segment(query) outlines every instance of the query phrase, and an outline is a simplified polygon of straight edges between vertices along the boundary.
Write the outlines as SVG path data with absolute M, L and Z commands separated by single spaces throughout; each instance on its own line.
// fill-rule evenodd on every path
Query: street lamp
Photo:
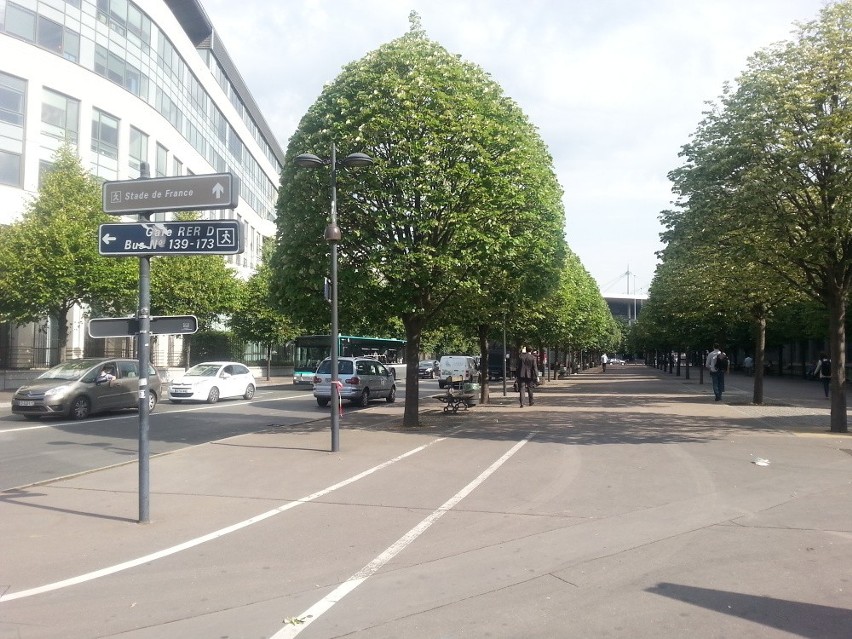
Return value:
M 297 166 L 305 168 L 320 168 L 326 166 L 330 166 L 331 207 L 329 221 L 325 231 L 325 240 L 330 244 L 331 304 L 331 452 L 339 452 L 339 416 L 340 396 L 338 362 L 339 349 L 338 322 L 338 285 L 337 278 L 338 244 L 341 239 L 341 230 L 337 223 L 337 168 L 342 167 L 350 168 L 372 165 L 374 159 L 363 153 L 352 153 L 338 162 L 336 145 L 332 142 L 330 158 L 321 158 L 313 154 L 298 154 L 293 161 Z

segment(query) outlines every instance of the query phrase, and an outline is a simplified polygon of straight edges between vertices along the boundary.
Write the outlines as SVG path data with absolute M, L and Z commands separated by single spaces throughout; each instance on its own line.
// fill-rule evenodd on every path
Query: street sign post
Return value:
M 238 203 L 239 189 L 231 173 L 196 175 L 103 182 L 102 192 L 104 213 L 114 215 L 121 215 L 165 211 L 169 212 L 191 210 L 224 209 L 235 209 Z
M 115 223 L 100 224 L 99 229 L 99 251 L 100 255 L 123 257 L 137 255 L 174 255 L 205 254 L 226 255 L 242 253 L 244 249 L 242 227 L 241 223 L 235 220 L 220 220 L 216 221 Z
M 88 331 L 90 336 L 94 338 L 125 337 L 132 337 L 139 333 L 139 321 L 135 316 L 125 318 L 94 318 L 89 321 Z M 197 318 L 191 314 L 184 316 L 151 316 L 150 321 L 150 333 L 155 334 L 189 334 L 197 332 L 198 328 Z

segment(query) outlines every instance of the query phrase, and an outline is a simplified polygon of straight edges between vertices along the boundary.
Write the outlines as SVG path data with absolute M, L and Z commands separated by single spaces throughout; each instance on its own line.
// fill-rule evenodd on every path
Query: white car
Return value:
M 256 382 L 254 376 L 246 366 L 240 363 L 221 361 L 200 363 L 187 370 L 182 376 L 170 382 L 168 390 L 169 400 L 173 403 L 179 403 L 184 400 L 205 401 L 209 403 L 215 403 L 221 398 L 241 397 L 248 400 L 255 396 Z

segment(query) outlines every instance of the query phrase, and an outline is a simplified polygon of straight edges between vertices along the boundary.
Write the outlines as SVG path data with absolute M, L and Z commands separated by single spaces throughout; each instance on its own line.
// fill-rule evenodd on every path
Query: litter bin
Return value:
M 472 382 L 468 382 L 463 385 L 463 392 L 470 393 L 474 396 L 468 401 L 468 405 L 472 406 L 477 405 L 480 397 L 481 389 L 481 385 L 478 383 Z

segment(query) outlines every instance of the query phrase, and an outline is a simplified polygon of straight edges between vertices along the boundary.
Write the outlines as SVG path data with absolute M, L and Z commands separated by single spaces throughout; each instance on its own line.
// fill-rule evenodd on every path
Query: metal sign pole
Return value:
M 139 256 L 139 305 L 137 318 L 139 323 L 138 344 L 139 373 L 138 382 L 139 446 L 139 523 L 149 523 L 150 519 L 149 507 L 150 495 L 149 442 L 149 400 L 148 375 L 150 355 L 150 256 Z M 140 168 L 140 179 L 147 179 L 149 175 L 148 164 L 143 162 Z M 140 220 L 150 221 L 150 213 L 139 213 Z

